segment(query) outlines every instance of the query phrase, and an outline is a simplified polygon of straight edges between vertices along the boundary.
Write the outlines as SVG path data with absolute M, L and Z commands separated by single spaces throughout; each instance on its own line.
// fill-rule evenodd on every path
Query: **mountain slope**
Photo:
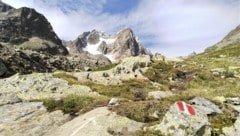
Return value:
M 240 25 L 237 26 L 237 27 L 230 32 L 218 43 L 213 46 L 206 49 L 206 51 L 213 50 L 218 50 L 226 46 L 231 45 L 237 43 L 239 43 L 240 41 Z
M 18 9 L 14 9 L 3 3 L 1 3 L 0 6 L 1 7 L 3 12 L 0 12 L 0 42 L 4 44 L 8 44 L 12 46 L 14 46 L 18 48 L 34 50 L 52 54 L 54 55 L 57 54 L 61 54 L 65 55 L 68 54 L 66 48 L 62 45 L 61 41 L 55 33 L 51 25 L 45 17 L 33 9 L 24 7 Z
M 117 60 L 119 60 L 126 57 L 135 56 L 146 54 L 151 55 L 150 51 L 143 47 L 143 45 L 139 42 L 137 40 L 133 32 L 130 28 L 126 28 L 114 35 L 110 35 L 105 33 L 94 30 L 90 32 L 85 32 L 82 34 L 75 40 L 71 42 L 67 42 L 66 45 L 69 50 L 70 54 L 76 54 L 84 52 L 88 52 L 94 55 L 101 54 L 105 55 L 108 58 L 112 61 Z

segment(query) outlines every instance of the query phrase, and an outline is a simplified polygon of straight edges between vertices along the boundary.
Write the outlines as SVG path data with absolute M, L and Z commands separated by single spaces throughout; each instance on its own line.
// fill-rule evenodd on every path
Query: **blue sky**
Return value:
M 107 32 L 111 34 L 115 33 L 125 27 L 131 27 L 135 33 L 147 48 L 149 48 L 153 53 L 158 52 L 170 57 L 177 56 L 184 56 L 194 52 L 201 52 L 206 48 L 218 42 L 229 32 L 240 24 L 240 0 L 1 0 L 17 8 L 24 6 L 35 8 L 36 10 L 45 15 L 52 25 L 59 37 L 65 40 L 73 40 L 80 34 L 85 31 L 89 31 L 95 29 Z

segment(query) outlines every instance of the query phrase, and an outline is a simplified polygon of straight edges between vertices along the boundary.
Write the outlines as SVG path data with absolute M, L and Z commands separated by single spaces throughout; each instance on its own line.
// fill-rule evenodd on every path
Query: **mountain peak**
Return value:
M 93 55 L 102 54 L 111 60 L 111 61 L 123 59 L 123 58 L 131 56 L 136 56 L 146 54 L 150 54 L 150 52 L 145 48 L 143 46 L 140 42 L 138 42 L 131 28 L 125 28 L 114 35 L 110 35 L 104 32 L 99 31 L 95 30 L 95 29 L 89 32 L 85 32 L 81 35 L 72 43 L 66 46 L 70 49 L 70 53 L 74 53 L 74 54 L 83 52 L 87 52 L 93 54 Z

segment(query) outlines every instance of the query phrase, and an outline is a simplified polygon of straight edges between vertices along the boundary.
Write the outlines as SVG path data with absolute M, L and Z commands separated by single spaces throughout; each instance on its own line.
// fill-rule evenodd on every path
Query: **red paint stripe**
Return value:
M 182 101 L 178 101 L 178 103 L 177 101 L 178 107 L 180 111 L 184 111 L 184 106 Z
M 187 105 L 187 109 L 190 114 L 191 115 L 195 115 L 196 114 L 194 109 L 191 105 Z

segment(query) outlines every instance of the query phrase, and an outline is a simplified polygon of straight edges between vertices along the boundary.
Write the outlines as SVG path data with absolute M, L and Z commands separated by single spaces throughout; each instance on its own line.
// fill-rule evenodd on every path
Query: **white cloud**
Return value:
M 60 1 L 55 0 L 47 1 L 47 4 L 39 0 L 2 0 L 5 2 L 16 7 L 26 6 L 35 8 L 46 16 L 53 26 L 57 34 L 62 38 L 67 40 L 71 39 L 71 40 L 75 39 L 78 35 L 85 31 L 96 29 L 112 33 L 117 31 L 121 28 L 127 26 L 132 27 L 134 31 L 142 40 L 153 52 L 159 52 L 169 56 L 173 56 L 186 55 L 194 51 L 203 51 L 208 46 L 210 46 L 222 39 L 230 30 L 240 24 L 240 2 L 233 0 L 232 1 L 226 0 L 150 0 L 141 0 L 138 6 L 129 13 L 113 15 L 109 13 L 100 13 L 104 5 L 108 0 L 98 0 L 98 3 L 94 0 L 76 0 L 82 4 L 72 3 L 66 0 L 60 0 L 64 2 L 63 5 L 56 3 Z M 60 6 L 68 7 L 68 9 L 64 9 Z M 63 12 L 63 10 L 68 10 L 68 12 Z M 79 8 L 75 6 L 79 4 Z M 71 8 L 76 9 L 70 11 Z M 147 45 L 151 42 L 151 46 Z

